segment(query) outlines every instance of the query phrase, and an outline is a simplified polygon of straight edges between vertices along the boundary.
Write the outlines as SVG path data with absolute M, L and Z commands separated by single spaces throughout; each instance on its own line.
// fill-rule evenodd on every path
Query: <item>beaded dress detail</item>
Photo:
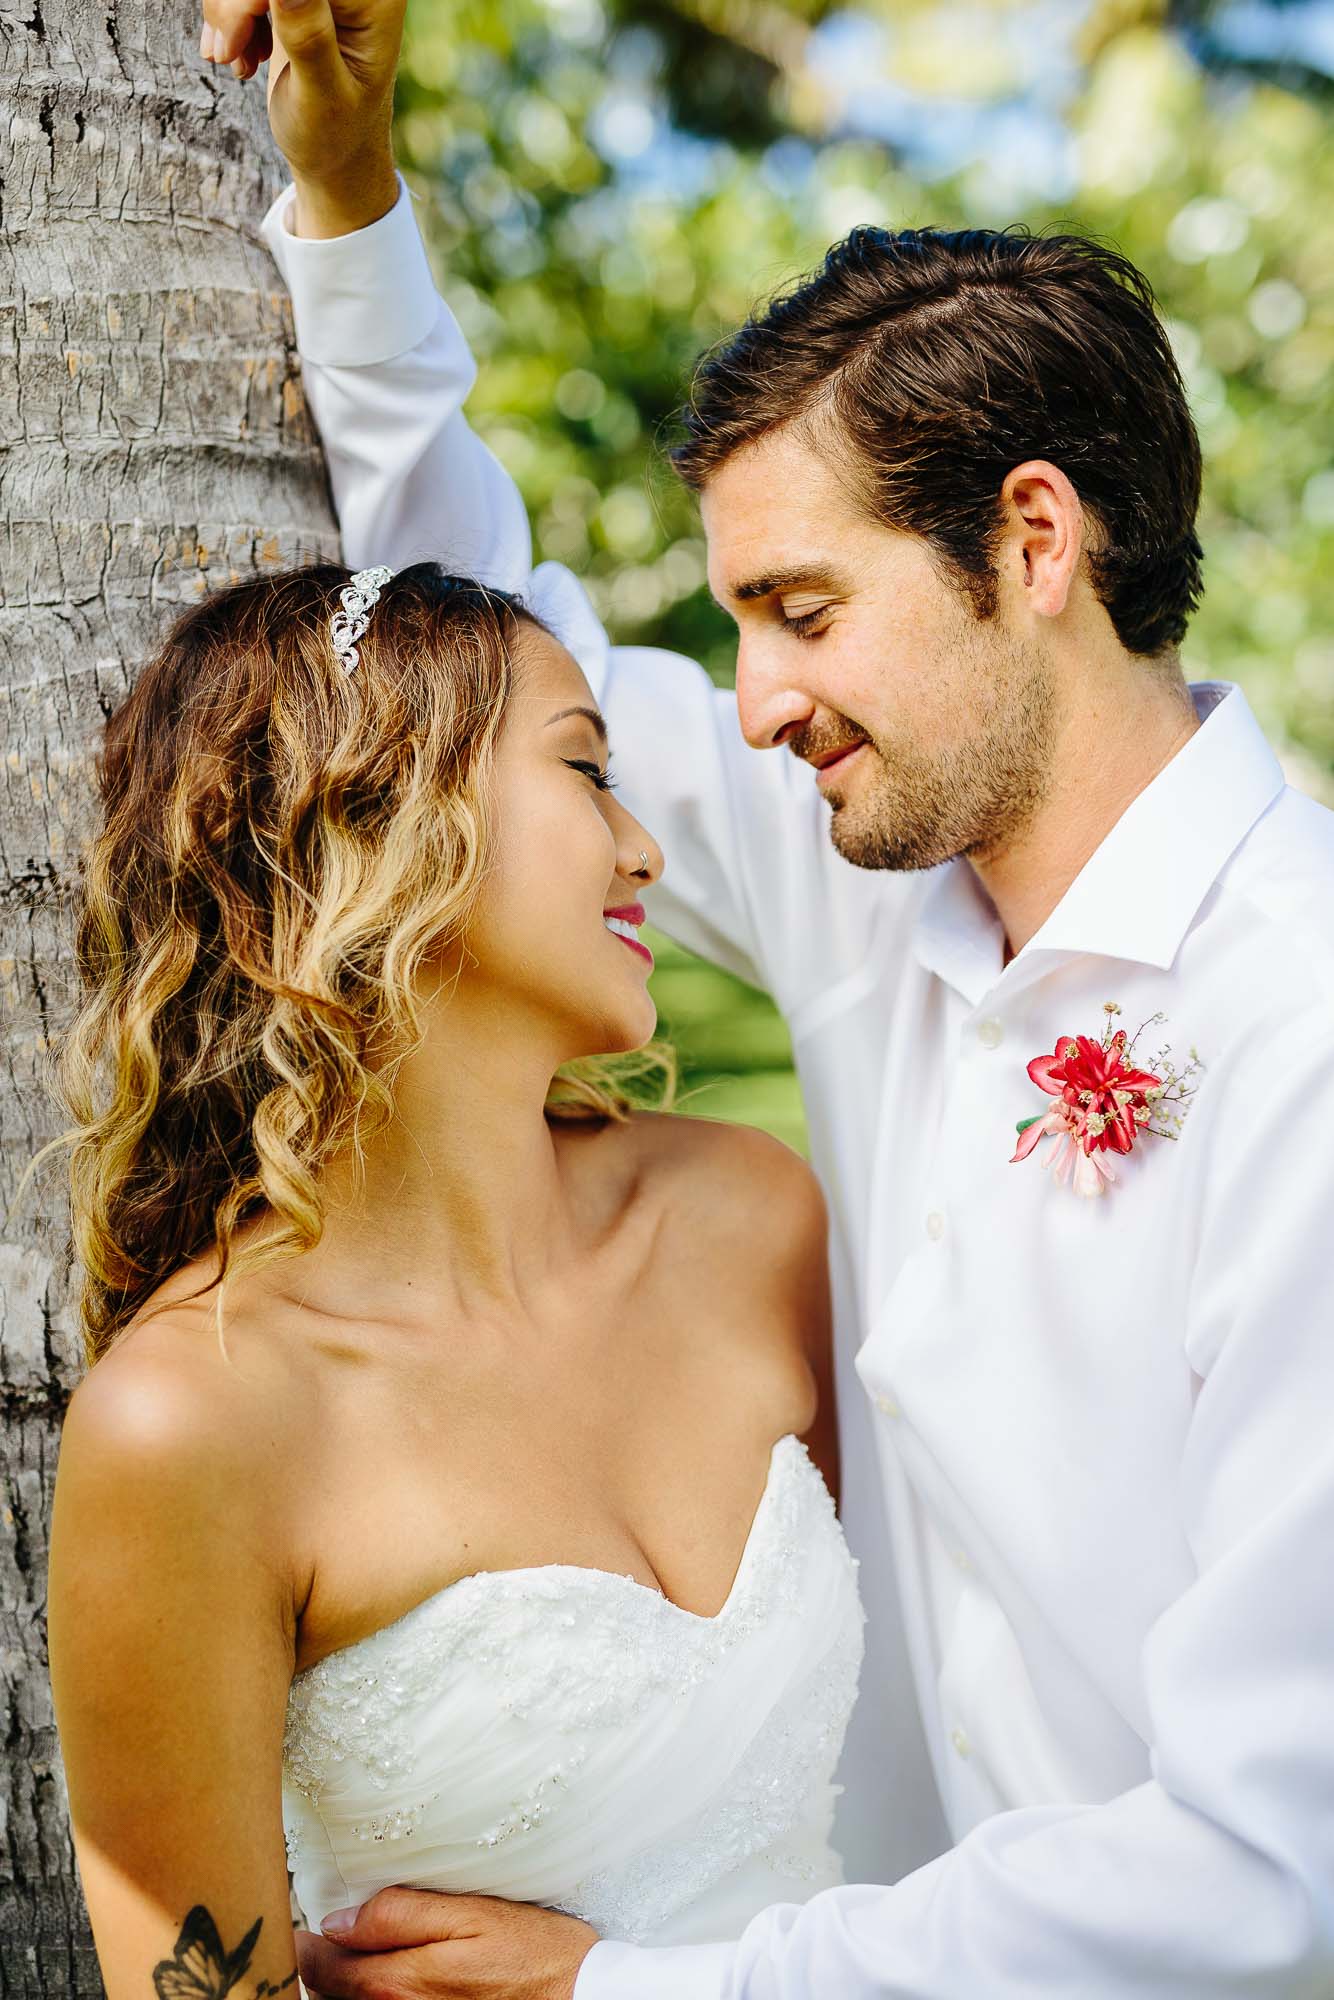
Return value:
M 733 1938 L 768 1903 L 803 1900 L 843 1878 L 828 1837 L 837 1790 L 832 1780 L 861 1669 L 863 1616 L 854 1570 L 827 1488 L 799 1439 L 779 1438 L 730 1595 L 714 1618 L 690 1613 L 630 1576 L 565 1565 L 475 1573 L 423 1601 L 394 1622 L 295 1676 L 289 1695 L 283 1757 L 283 1815 L 297 1901 L 309 1925 L 394 1883 L 548 1904 L 587 1919 L 605 1936 L 637 1942 L 698 1942 Z

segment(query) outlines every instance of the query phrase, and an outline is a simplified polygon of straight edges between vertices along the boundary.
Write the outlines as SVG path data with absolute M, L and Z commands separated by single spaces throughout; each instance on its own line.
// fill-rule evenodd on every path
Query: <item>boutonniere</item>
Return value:
M 1189 1062 L 1179 1070 L 1165 1047 L 1154 1056 L 1152 1068 L 1135 1066 L 1134 1049 L 1145 1029 L 1166 1019 L 1161 1013 L 1149 1017 L 1132 1038 L 1111 1023 L 1122 1010 L 1115 1001 L 1103 1004 L 1108 1021 L 1101 1041 L 1083 1035 L 1061 1036 L 1052 1054 L 1038 1056 L 1026 1066 L 1030 1079 L 1057 1101 L 1050 1108 L 1018 1123 L 1019 1140 L 1011 1164 L 1027 1159 L 1045 1137 L 1054 1141 L 1041 1163 L 1059 1183 L 1071 1182 L 1074 1192 L 1086 1197 L 1100 1196 L 1117 1177 L 1106 1154 L 1128 1155 L 1143 1135 L 1177 1139 L 1204 1065 L 1192 1047 Z

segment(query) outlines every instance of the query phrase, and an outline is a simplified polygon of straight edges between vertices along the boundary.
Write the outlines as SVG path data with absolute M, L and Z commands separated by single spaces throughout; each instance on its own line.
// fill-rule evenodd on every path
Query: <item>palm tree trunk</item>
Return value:
M 47 1533 L 61 1414 L 82 1364 L 73 1324 L 66 1202 L 58 1156 L 14 1209 L 16 1185 L 30 1156 L 58 1127 L 46 1086 L 48 1038 L 62 1028 L 74 1005 L 69 898 L 92 813 L 90 757 L 101 725 L 175 610 L 220 581 L 339 550 L 321 453 L 302 398 L 286 297 L 256 227 L 282 176 L 265 120 L 262 82 L 241 85 L 200 62 L 194 0 L 0 0 L 0 449 L 0 978 L 7 1062 L 0 1080 L 0 1424 L 0 2000 L 57 2000 L 102 1992 L 77 1877 L 46 1669 L 44 1618 Z

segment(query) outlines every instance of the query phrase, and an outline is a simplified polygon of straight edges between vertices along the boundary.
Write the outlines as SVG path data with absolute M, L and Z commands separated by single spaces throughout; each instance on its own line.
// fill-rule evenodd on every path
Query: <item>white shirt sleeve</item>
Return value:
M 872 915 L 895 898 L 891 887 L 842 863 L 829 842 L 828 817 L 809 770 L 783 749 L 757 754 L 741 738 L 734 695 L 716 688 L 697 663 L 657 648 L 612 646 L 579 580 L 560 563 L 532 564 L 531 533 L 523 502 L 510 476 L 468 423 L 463 408 L 477 369 L 454 315 L 438 294 L 412 210 L 410 191 L 400 173 L 398 202 L 381 220 L 340 238 L 299 239 L 285 226 L 293 186 L 278 194 L 260 230 L 289 287 L 308 405 L 322 438 L 348 566 L 386 563 L 396 570 L 426 558 L 523 596 L 577 658 L 608 718 L 622 797 L 665 849 L 665 878 L 644 898 L 650 919 L 683 944 L 772 992 L 789 1010 L 865 956 Z
M 1163 1610 L 1143 1649 L 1142 1672 L 1152 1726 L 1151 1780 L 1106 1803 L 1010 1810 L 982 1822 L 952 1850 L 891 1888 L 852 1886 L 761 1913 L 735 1945 L 646 1949 L 608 1942 L 593 1948 L 576 1985 L 576 2000 L 1067 2000 L 1310 2000 L 1334 1993 L 1334 1294 L 1327 1245 L 1334 1206 L 1333 1047 L 1328 1026 L 1312 1019 L 1276 1038 L 1259 1103 L 1230 1102 L 1211 1132 L 1212 1162 L 1196 1241 L 1181 1244 L 1196 1273 L 1184 1347 L 1199 1384 L 1182 1464 L 1179 1526 L 1196 1562 L 1196 1582 Z M 1127 1313 L 1153 1311 L 1129 1272 L 1108 1280 L 1125 1285 Z
M 508 474 L 469 426 L 461 408 L 476 379 L 476 366 L 455 320 L 438 295 L 412 210 L 410 192 L 400 173 L 398 202 L 380 221 L 339 238 L 315 239 L 294 236 L 287 225 L 295 190 L 291 183 L 279 193 L 259 227 L 290 291 L 306 399 L 322 438 L 346 561 L 352 569 L 383 562 L 398 570 L 422 559 L 446 560 L 456 571 L 512 592 L 526 588 L 532 568 L 531 536 L 523 501 Z

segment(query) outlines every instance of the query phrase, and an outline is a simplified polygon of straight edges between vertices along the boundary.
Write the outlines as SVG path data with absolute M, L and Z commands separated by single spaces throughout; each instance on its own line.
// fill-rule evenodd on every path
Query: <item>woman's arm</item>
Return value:
M 294 1656 L 294 1601 L 265 1511 L 265 1465 L 273 1464 L 273 1438 L 237 1435 L 225 1402 L 208 1407 L 176 1365 L 113 1353 L 75 1392 L 63 1429 L 52 1525 L 48 1602 L 49 1663 L 77 1857 L 108 2000 L 194 2000 L 230 1992 L 242 2000 L 298 1989 L 281 1815 L 282 1734 Z

